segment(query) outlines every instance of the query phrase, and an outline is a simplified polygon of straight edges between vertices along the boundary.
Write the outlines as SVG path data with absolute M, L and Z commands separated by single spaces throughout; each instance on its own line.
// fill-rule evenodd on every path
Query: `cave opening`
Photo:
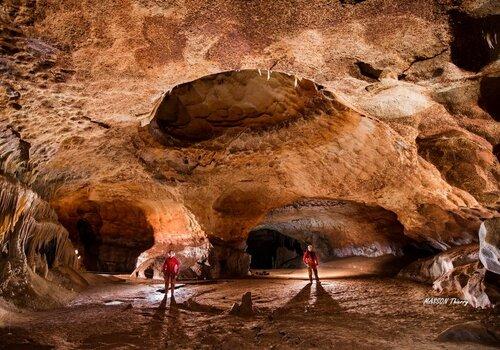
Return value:
M 39 258 L 44 259 L 47 264 L 48 268 L 53 268 L 56 259 L 57 245 L 57 238 L 54 237 L 46 242 L 35 248 L 34 253 Z M 34 243 L 32 236 L 29 241 L 24 244 L 24 253 L 26 256 L 30 255 L 31 248 Z M 7 248 L 8 251 L 8 245 Z M 1 261 L 1 255 L 0 258 Z
M 41 255 L 45 255 L 45 256 L 47 263 L 48 268 L 52 268 L 54 264 L 56 257 L 57 244 L 57 240 L 58 239 L 54 238 L 40 248 L 39 253 Z
M 153 279 L 154 275 L 154 271 L 153 266 L 151 266 L 147 268 L 144 272 L 144 274 L 145 278 L 149 279 Z
M 498 59 L 500 47 L 496 38 L 500 30 L 499 20 L 500 15 L 493 15 L 477 18 L 459 11 L 452 11 L 450 14 L 450 25 L 452 37 L 451 47 L 451 59 L 454 64 L 461 68 L 472 71 L 478 71 L 491 62 Z
M 111 236 L 102 234 L 100 227 L 96 227 L 90 222 L 85 219 L 79 219 L 76 225 L 78 235 L 76 244 L 82 257 L 82 265 L 89 271 L 105 273 L 131 273 L 134 269 L 139 255 L 153 245 L 154 241 L 152 230 L 148 230 L 134 237 L 129 237 Z
M 78 239 L 81 247 L 80 251 L 83 257 L 83 265 L 87 270 L 92 271 L 99 271 L 99 259 L 98 254 L 100 242 L 99 237 L 95 232 L 91 224 L 87 220 L 81 219 L 77 222 Z
M 251 231 L 247 239 L 247 253 L 251 256 L 250 269 L 267 269 L 290 268 L 297 268 L 302 267 L 302 255 L 308 244 L 274 230 L 266 229 L 258 229 L 260 230 Z

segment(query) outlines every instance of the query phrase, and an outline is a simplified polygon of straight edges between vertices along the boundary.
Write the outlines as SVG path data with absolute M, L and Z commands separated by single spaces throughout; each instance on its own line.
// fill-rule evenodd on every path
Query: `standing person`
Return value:
M 310 283 L 312 283 L 312 273 L 314 270 L 315 279 L 317 283 L 320 283 L 317 270 L 317 266 L 319 265 L 317 256 L 314 250 L 312 245 L 308 245 L 307 249 L 304 254 L 303 257 L 303 262 L 308 266 L 308 270 Z
M 175 252 L 171 249 L 167 254 L 162 268 L 164 276 L 165 284 L 165 297 L 167 297 L 168 292 L 170 283 L 171 293 L 172 300 L 174 297 L 174 291 L 176 279 L 180 269 L 180 262 L 175 256 Z

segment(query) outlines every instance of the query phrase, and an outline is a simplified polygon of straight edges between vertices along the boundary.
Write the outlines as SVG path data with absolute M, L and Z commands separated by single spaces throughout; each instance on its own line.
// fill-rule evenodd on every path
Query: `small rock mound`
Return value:
M 247 292 L 242 296 L 242 300 L 241 304 L 235 303 L 234 303 L 229 312 L 229 314 L 234 315 L 246 317 L 255 315 L 256 311 L 253 306 L 251 292 Z

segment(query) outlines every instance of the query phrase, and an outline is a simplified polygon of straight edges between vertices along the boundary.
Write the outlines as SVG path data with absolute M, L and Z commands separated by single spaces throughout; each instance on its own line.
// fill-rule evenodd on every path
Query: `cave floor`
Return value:
M 461 305 L 423 305 L 423 299 L 432 295 L 429 286 L 394 278 L 364 277 L 325 280 L 319 285 L 298 279 L 247 279 L 185 284 L 176 290 L 176 302 L 166 299 L 161 291 L 162 285 L 153 281 L 147 283 L 128 280 L 120 283 L 107 283 L 88 288 L 67 306 L 59 309 L 28 313 L 22 318 L 0 329 L 0 337 L 4 348 L 23 349 L 59 348 L 63 349 L 196 348 L 239 349 L 265 348 L 284 349 L 293 348 L 380 349 L 444 349 L 478 349 L 487 347 L 471 343 L 443 343 L 435 341 L 436 336 L 451 325 L 485 318 L 488 312 Z M 227 314 L 233 303 L 241 300 L 242 294 L 251 290 L 254 305 L 258 311 L 258 315 L 246 318 Z

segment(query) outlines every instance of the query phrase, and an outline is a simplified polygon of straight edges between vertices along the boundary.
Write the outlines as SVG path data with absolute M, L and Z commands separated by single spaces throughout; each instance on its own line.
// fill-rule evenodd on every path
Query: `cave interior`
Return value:
M 303 253 L 307 247 L 307 243 L 283 234 L 277 231 L 268 229 L 260 229 L 249 233 L 246 243 L 247 245 L 246 251 L 251 257 L 250 269 L 267 269 L 298 268 L 303 266 L 301 258 Z

